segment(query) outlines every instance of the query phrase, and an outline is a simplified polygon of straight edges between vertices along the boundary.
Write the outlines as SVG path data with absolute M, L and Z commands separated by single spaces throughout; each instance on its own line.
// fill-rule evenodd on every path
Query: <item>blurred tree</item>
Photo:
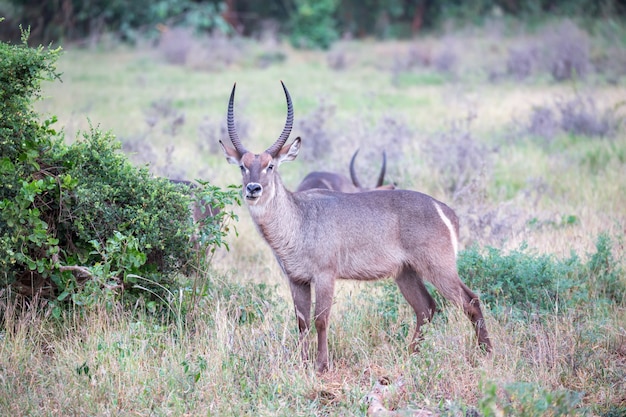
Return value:
M 31 39 L 38 42 L 88 40 L 97 41 L 102 34 L 108 32 L 115 33 L 123 40 L 132 42 L 138 34 L 156 34 L 156 24 L 188 26 L 201 31 L 217 30 L 237 33 L 244 36 L 258 36 L 270 28 L 287 36 L 297 46 L 327 46 L 340 36 L 395 38 L 408 37 L 424 29 L 436 28 L 448 20 L 478 24 L 493 13 L 521 18 L 543 18 L 548 15 L 588 18 L 624 18 L 626 14 L 626 0 L 342 0 L 132 0 L 2 0 L 0 4 L 0 16 L 7 17 L 7 22 L 0 26 L 0 37 L 19 40 L 19 34 L 13 30 L 20 24 L 31 27 Z
M 295 0 L 295 10 L 290 17 L 290 40 L 293 45 L 300 48 L 319 48 L 328 49 L 338 37 L 338 34 L 334 17 L 336 11 L 338 0 Z
M 0 15 L 7 17 L 6 27 L 20 25 L 31 28 L 31 41 L 43 43 L 66 41 L 90 41 L 97 42 L 104 33 L 116 33 L 123 41 L 134 42 L 139 34 L 157 33 L 156 24 L 188 26 L 198 30 L 212 30 L 216 28 L 227 32 L 228 26 L 222 17 L 224 3 L 220 1 L 166 0 L 43 0 L 7 0 L 6 4 L 0 2 Z M 6 31 L 3 37 L 7 37 Z

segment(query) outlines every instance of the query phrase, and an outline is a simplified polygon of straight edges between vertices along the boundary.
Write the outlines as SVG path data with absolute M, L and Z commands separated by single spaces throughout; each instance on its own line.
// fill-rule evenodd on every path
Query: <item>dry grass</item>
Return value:
M 164 63 L 157 52 L 128 50 L 102 51 L 68 50 L 59 63 L 64 82 L 45 86 L 46 100 L 37 104 L 40 111 L 57 115 L 70 140 L 90 122 L 112 130 L 124 141 L 139 140 L 149 144 L 147 157 L 156 165 L 175 167 L 186 179 L 201 178 L 223 186 L 240 181 L 238 172 L 200 140 L 215 136 L 197 131 L 202 124 L 217 132 L 224 119 L 231 83 L 238 82 L 236 117 L 245 125 L 243 139 L 249 149 L 265 149 L 281 130 L 286 112 L 279 80 L 285 81 L 295 102 L 296 120 L 314 112 L 322 102 L 334 109 L 333 117 L 318 128 L 330 137 L 333 153 L 320 160 L 300 160 L 280 167 L 285 182 L 292 190 L 310 169 L 347 171 L 349 158 L 357 147 L 370 154 L 371 175 L 362 164 L 363 178 L 373 178 L 379 167 L 378 151 L 392 142 L 387 179 L 452 203 L 443 184 L 445 176 L 423 152 L 425 143 L 450 134 L 449 125 L 474 113 L 471 137 L 493 151 L 493 165 L 485 172 L 472 174 L 468 192 L 457 208 L 465 225 L 463 241 L 513 250 L 525 242 L 533 251 L 565 257 L 573 251 L 586 258 L 600 232 L 619 237 L 626 233 L 626 140 L 623 130 L 613 138 L 591 138 L 560 135 L 547 146 L 531 138 L 509 139 L 512 124 L 528 118 L 534 108 L 572 94 L 572 84 L 556 84 L 539 76 L 491 83 L 483 64 L 506 66 L 507 50 L 516 40 L 468 33 L 457 39 L 449 34 L 445 42 L 457 42 L 455 75 L 441 74 L 429 64 L 442 45 L 434 37 L 411 42 L 347 42 L 341 45 L 344 62 L 340 72 L 328 64 L 326 53 L 283 50 L 288 59 L 259 71 L 249 58 L 209 72 Z M 409 355 L 407 345 L 414 318 L 402 300 L 395 320 L 385 316 L 391 306 L 376 298 L 386 290 L 380 284 L 339 283 L 330 334 L 332 371 L 320 377 L 300 363 L 289 291 L 274 258 L 241 207 L 237 238 L 230 237 L 231 251 L 217 253 L 207 279 L 219 282 L 278 284 L 274 292 L 276 304 L 255 322 L 241 323 L 229 313 L 238 300 L 200 300 L 194 314 L 177 316 L 166 325 L 143 312 L 106 309 L 71 314 L 59 323 L 46 316 L 44 308 L 31 308 L 16 316 L 13 304 L 2 305 L 5 314 L 0 339 L 0 414 L 16 416 L 63 415 L 287 415 L 363 415 L 367 408 L 364 397 L 381 377 L 405 381 L 405 391 L 393 397 L 391 407 L 447 407 L 452 415 L 464 415 L 463 407 L 477 407 L 492 382 L 503 399 L 509 384 L 523 382 L 552 391 L 571 390 L 583 393 L 581 405 L 599 410 L 626 409 L 624 374 L 626 367 L 626 311 L 623 304 L 567 311 L 525 323 L 485 311 L 496 351 L 489 359 L 476 350 L 469 322 L 457 310 L 447 307 L 428 328 L 420 355 Z M 146 125 L 146 111 L 164 99 L 185 119 L 176 135 Z M 592 96 L 600 108 L 615 107 L 623 98 L 623 89 L 593 80 L 576 86 Z M 418 54 L 412 67 L 394 68 L 395 58 Z M 397 127 L 400 138 L 371 133 L 391 124 Z M 477 232 L 480 220 L 499 234 Z M 614 247 L 617 260 L 624 257 L 623 241 Z M 306 136 L 301 153 L 307 153 Z M 576 221 L 562 222 L 571 215 Z
M 378 379 L 405 381 L 404 393 L 387 406 L 394 408 L 451 406 L 457 404 L 476 405 L 483 396 L 482 387 L 491 381 L 502 387 L 515 382 L 523 382 L 551 390 L 566 389 L 584 393 L 584 404 L 625 405 L 623 367 L 626 363 L 626 335 L 622 326 L 626 317 L 625 310 L 615 310 L 601 323 L 589 312 L 573 312 L 530 323 L 487 317 L 496 350 L 492 357 L 486 357 L 476 350 L 467 319 L 456 309 L 446 309 L 428 329 L 420 354 L 409 356 L 406 341 L 388 336 L 389 329 L 381 326 L 368 303 L 351 304 L 349 312 L 337 304 L 331 333 L 332 371 L 319 377 L 300 364 L 290 309 L 282 307 L 270 312 L 264 321 L 248 325 L 234 322 L 226 306 L 215 306 L 188 320 L 183 327 L 158 325 L 148 317 L 118 310 L 98 310 L 66 317 L 62 325 L 33 310 L 18 319 L 13 318 L 11 308 L 5 318 L 12 331 L 4 331 L 0 351 L 3 393 L 0 408 L 3 415 L 163 415 L 359 415 L 365 405 L 363 399 Z M 397 325 L 413 321 L 408 312 L 403 309 Z

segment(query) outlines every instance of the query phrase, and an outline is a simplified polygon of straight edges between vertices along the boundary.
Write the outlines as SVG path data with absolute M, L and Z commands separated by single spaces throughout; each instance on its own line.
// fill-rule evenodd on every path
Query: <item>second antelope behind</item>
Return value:
M 220 143 L 229 162 L 240 167 L 243 183 L 243 196 L 256 227 L 271 249 L 289 282 L 299 329 L 303 360 L 308 361 L 307 336 L 310 330 L 312 286 L 316 294 L 314 319 L 318 341 L 316 364 L 318 372 L 325 372 L 329 366 L 327 335 L 336 279 L 372 280 L 394 277 L 403 295 L 418 317 L 411 347 L 416 350 L 422 324 L 431 320 L 435 311 L 435 302 L 427 290 L 424 281 L 432 283 L 442 295 L 462 308 L 473 324 L 479 344 L 488 352 L 492 349 L 478 298 L 459 278 L 456 263 L 458 228 L 458 219 L 453 210 L 443 203 L 425 194 L 404 190 L 381 190 L 350 194 L 318 189 L 293 193 L 286 189 L 278 172 L 281 163 L 291 161 L 297 157 L 302 143 L 299 137 L 286 145 L 293 125 L 293 106 L 289 92 L 283 83 L 287 104 L 287 119 L 282 132 L 274 143 L 262 153 L 249 152 L 243 145 L 235 129 L 234 116 L 235 85 L 230 96 L 227 119 L 229 136 L 233 147 Z

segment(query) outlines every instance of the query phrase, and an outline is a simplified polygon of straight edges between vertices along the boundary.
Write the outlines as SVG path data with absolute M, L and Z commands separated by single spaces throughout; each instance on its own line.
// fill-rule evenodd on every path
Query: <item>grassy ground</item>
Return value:
M 461 215 L 464 245 L 494 246 L 506 252 L 526 242 L 529 252 L 564 258 L 574 252 L 584 259 L 593 251 L 597 236 L 603 232 L 614 238 L 613 255 L 621 263 L 626 223 L 626 138 L 623 128 L 605 137 L 559 131 L 543 137 L 530 131 L 530 118 L 541 105 L 559 115 L 559 104 L 581 97 L 593 100 L 596 120 L 612 114 L 618 122 L 624 115 L 625 74 L 591 72 L 583 79 L 555 82 L 539 63 L 530 77 L 520 81 L 506 72 L 507 48 L 542 43 L 539 35 L 512 36 L 470 32 L 408 42 L 344 42 L 329 53 L 294 51 L 283 45 L 229 45 L 237 53 L 226 69 L 209 66 L 212 57 L 202 48 L 180 65 L 164 63 L 163 50 L 110 48 L 95 50 L 67 49 L 59 63 L 64 82 L 44 85 L 46 98 L 36 106 L 44 114 L 56 114 L 70 141 L 92 124 L 113 130 L 137 163 L 150 162 L 155 174 L 188 179 L 199 178 L 224 186 L 240 181 L 238 171 L 216 151 L 232 83 L 238 82 L 236 116 L 240 123 L 240 136 L 249 149 L 263 150 L 276 139 L 284 124 L 285 106 L 279 79 L 286 83 L 294 100 L 296 123 L 293 136 L 304 136 L 300 159 L 280 168 L 287 186 L 292 190 L 310 169 L 346 172 L 352 151 L 362 149 L 358 167 L 364 182 L 374 182 L 382 148 L 389 154 L 388 179 L 401 187 L 423 191 L 451 204 Z M 407 347 L 414 317 L 391 285 L 339 283 L 330 332 L 331 371 L 320 377 L 300 363 L 290 295 L 274 258 L 253 227 L 244 208 L 239 210 L 238 237 L 231 236 L 231 252 L 220 252 L 198 279 L 216 288 L 244 288 L 196 300 L 194 310 L 173 308 L 176 319 L 165 325 L 153 319 L 138 306 L 134 312 L 111 307 L 71 314 L 58 323 L 34 303 L 27 313 L 15 319 L 11 305 L 5 306 L 5 329 L 0 332 L 0 415 L 365 415 L 366 396 L 375 382 L 383 377 L 405 383 L 390 399 L 386 407 L 445 409 L 449 415 L 463 415 L 466 408 L 520 415 L 559 415 L 541 408 L 546 403 L 608 416 L 626 414 L 626 309 L 623 303 L 590 303 L 523 321 L 484 309 L 496 352 L 489 359 L 476 350 L 469 322 L 452 307 L 445 307 L 428 328 L 420 354 L 409 355 Z M 612 50 L 598 37 L 591 39 L 590 57 Z M 262 54 L 287 58 L 261 69 L 257 57 Z M 450 69 L 440 62 L 450 50 L 456 63 Z M 460 160 L 479 161 L 458 171 Z

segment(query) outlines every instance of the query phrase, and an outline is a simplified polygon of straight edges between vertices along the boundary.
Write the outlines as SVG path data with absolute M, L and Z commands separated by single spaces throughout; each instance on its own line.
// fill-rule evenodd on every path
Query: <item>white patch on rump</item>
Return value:
M 437 202 L 433 202 L 437 211 L 440 216 L 442 220 L 449 230 L 452 244 L 453 246 L 455 257 L 457 256 L 458 248 L 458 239 L 454 228 L 450 220 L 443 212 L 440 206 Z

